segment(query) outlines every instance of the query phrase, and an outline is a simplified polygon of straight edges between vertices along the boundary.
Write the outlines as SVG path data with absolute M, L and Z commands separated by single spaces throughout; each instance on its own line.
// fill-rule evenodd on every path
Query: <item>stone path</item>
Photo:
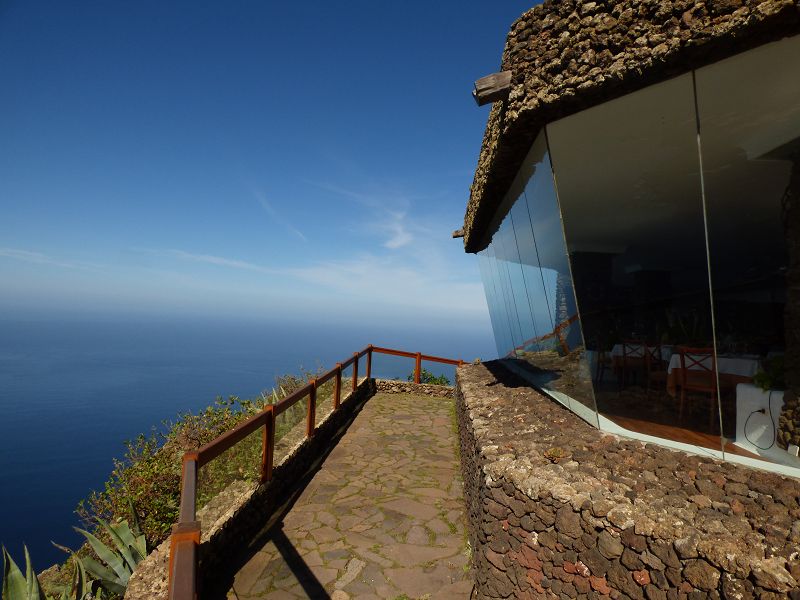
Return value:
M 334 600 L 383 598 L 405 600 L 421 598 L 467 600 L 472 590 L 465 527 L 465 513 L 452 399 L 423 396 L 379 393 L 372 397 L 269 540 L 237 574 L 227 598 L 240 600 L 265 599 L 330 598 Z

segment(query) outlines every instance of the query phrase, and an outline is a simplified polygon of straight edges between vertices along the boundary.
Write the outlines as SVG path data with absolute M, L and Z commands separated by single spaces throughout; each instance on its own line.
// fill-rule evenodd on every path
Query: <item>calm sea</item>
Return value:
M 74 512 L 76 504 L 93 489 L 100 489 L 112 469 L 112 458 L 124 455 L 123 441 L 152 430 L 180 412 L 201 410 L 220 396 L 254 397 L 272 386 L 277 375 L 332 366 L 370 343 L 467 360 L 494 356 L 493 343 L 487 332 L 470 333 L 467 328 L 445 331 L 380 328 L 210 321 L 164 320 L 151 321 L 0 321 L 0 539 L 18 563 L 23 560 L 22 547 L 26 543 L 38 571 L 65 557 L 51 545 L 50 540 L 77 548 L 81 540 L 71 527 L 80 524 Z M 404 378 L 413 368 L 413 361 L 377 357 L 373 365 L 377 376 Z M 445 368 L 440 371 L 452 377 L 452 369 Z

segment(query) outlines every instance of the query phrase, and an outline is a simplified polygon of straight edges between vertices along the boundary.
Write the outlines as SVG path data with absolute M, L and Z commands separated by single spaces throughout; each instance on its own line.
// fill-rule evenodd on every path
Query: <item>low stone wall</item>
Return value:
M 377 391 L 385 393 L 397 393 L 420 394 L 437 397 L 453 398 L 453 387 L 440 385 L 424 384 L 418 384 L 411 382 L 407 382 L 396 380 L 380 380 L 375 380 Z
M 376 391 L 375 380 L 364 380 L 355 391 L 344 399 L 339 409 L 331 413 L 317 427 L 315 435 L 311 438 L 304 438 L 305 422 L 301 423 L 276 444 L 276 456 L 286 456 L 274 467 L 272 481 L 264 485 L 249 484 L 241 481 L 232 484 L 198 511 L 197 518 L 202 522 L 202 535 L 200 549 L 200 575 L 211 574 L 211 581 L 200 581 L 200 585 L 208 588 L 220 583 L 220 574 L 228 571 L 232 557 L 245 555 L 250 545 L 257 541 L 259 534 L 271 524 L 270 519 L 297 492 L 297 484 L 324 458 L 364 404 Z M 140 563 L 130 579 L 125 596 L 125 600 L 166 600 L 168 593 L 169 540 L 167 540 Z M 288 452 L 280 452 L 279 447 L 294 439 L 300 439 Z
M 722 598 L 800 599 L 800 482 L 778 475 L 604 434 L 509 373 L 498 362 L 458 367 L 456 397 L 477 598 L 633 598 L 639 600 Z

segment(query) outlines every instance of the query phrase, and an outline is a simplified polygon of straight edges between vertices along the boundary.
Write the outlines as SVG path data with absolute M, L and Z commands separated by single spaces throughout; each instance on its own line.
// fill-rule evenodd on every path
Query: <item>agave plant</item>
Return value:
M 35 572 L 32 567 L 28 549 L 24 547 L 26 566 L 26 572 L 24 576 L 4 547 L 2 549 L 4 565 L 4 571 L 2 591 L 2 600 L 87 600 L 98 596 L 94 595 L 96 584 L 88 577 L 82 561 L 68 549 L 58 545 L 56 546 L 72 554 L 74 571 L 71 584 L 64 587 L 57 598 L 44 594 Z
M 115 524 L 110 524 L 99 518 L 98 522 L 112 540 L 115 549 L 110 548 L 91 533 L 79 528 L 74 528 L 85 537 L 101 562 L 88 557 L 82 559 L 86 571 L 97 580 L 103 589 L 113 594 L 124 595 L 129 578 L 136 566 L 147 554 L 145 537 L 139 530 L 138 526 L 134 523 L 133 531 L 129 526 L 127 521 L 123 520 Z
M 84 564 L 81 558 L 70 549 L 64 546 L 51 542 L 56 547 L 70 554 L 73 567 L 73 573 L 71 583 L 63 587 L 60 595 L 57 600 L 87 600 L 93 598 L 99 598 L 97 581 L 92 580 L 88 575 Z
M 2 600 L 47 600 L 40 587 L 38 579 L 32 567 L 29 553 L 26 545 L 24 549 L 26 568 L 26 572 L 24 576 L 19 568 L 3 546 L 2 551 L 4 566 L 4 570 L 2 590 Z

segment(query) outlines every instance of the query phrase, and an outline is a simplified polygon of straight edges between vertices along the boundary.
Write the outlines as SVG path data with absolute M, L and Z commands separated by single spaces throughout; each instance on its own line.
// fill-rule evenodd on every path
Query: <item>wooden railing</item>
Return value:
M 370 345 L 330 370 L 276 403 L 265 406 L 263 410 L 195 451 L 185 453 L 182 462 L 181 496 L 178 522 L 173 528 L 171 536 L 169 562 L 169 600 L 195 600 L 197 596 L 197 578 L 198 552 L 201 536 L 201 527 L 196 515 L 197 481 L 199 469 L 252 433 L 262 429 L 262 447 L 260 471 L 260 483 L 268 483 L 272 477 L 275 442 L 276 417 L 308 396 L 306 436 L 311 438 L 316 430 L 316 397 L 318 387 L 334 378 L 333 410 L 338 409 L 341 401 L 342 371 L 353 364 L 352 383 L 352 392 L 357 390 L 359 359 L 366 356 L 366 380 L 371 378 L 373 352 L 415 359 L 414 382 L 421 383 L 422 360 L 460 366 L 463 361 L 379 347 Z

